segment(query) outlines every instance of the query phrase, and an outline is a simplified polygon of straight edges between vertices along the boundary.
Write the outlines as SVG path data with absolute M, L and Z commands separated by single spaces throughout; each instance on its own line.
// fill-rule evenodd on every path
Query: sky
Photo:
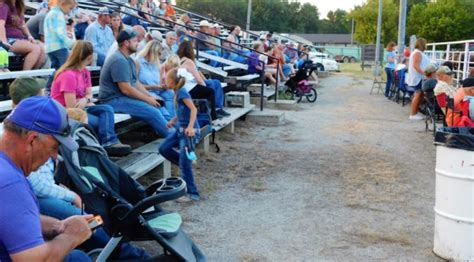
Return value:
M 367 0 L 302 0 L 299 2 L 304 3 L 308 2 L 318 7 L 320 14 L 320 18 L 326 18 L 327 13 L 332 10 L 335 10 L 339 8 L 344 10 L 349 11 L 356 5 L 360 5 L 366 1 Z

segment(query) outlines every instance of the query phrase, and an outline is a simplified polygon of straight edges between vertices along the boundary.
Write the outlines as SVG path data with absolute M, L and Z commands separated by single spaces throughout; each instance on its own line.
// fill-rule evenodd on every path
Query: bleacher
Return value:
M 199 60 L 196 64 L 206 75 L 215 77 L 222 80 L 222 87 L 228 90 L 250 91 L 251 94 L 263 96 L 268 100 L 275 92 L 269 94 L 268 89 L 262 85 L 261 88 L 264 92 L 254 92 L 255 88 L 249 90 L 247 89 L 251 84 L 256 85 L 260 85 L 260 75 L 256 74 L 246 74 L 247 69 L 247 65 L 235 62 L 219 57 L 213 56 L 203 52 L 198 52 L 198 56 Z M 114 158 L 121 167 L 135 178 L 139 178 L 159 166 L 165 178 L 171 175 L 171 164 L 158 153 L 158 146 L 162 139 L 156 136 L 148 143 L 135 147 L 129 155 L 121 158 Z M 0 101 L 0 121 L 11 111 L 11 102 L 8 98 L 8 84 L 15 79 L 22 76 L 39 77 L 46 78 L 53 73 L 53 69 L 45 69 L 25 71 L 21 71 L 22 58 L 11 53 L 10 58 L 12 72 L 0 73 L 0 80 L 2 83 L 3 101 Z M 146 129 L 146 124 L 126 114 L 115 114 L 116 133 L 121 136 L 126 136 L 130 133 L 139 130 Z M 219 121 L 219 125 L 213 127 L 217 132 L 228 129 L 233 133 L 235 128 L 235 121 L 243 117 L 254 109 L 256 105 L 250 105 L 244 108 L 224 108 L 231 115 Z M 99 89 L 98 83 L 100 75 L 100 67 L 89 67 L 92 76 L 93 90 L 94 97 L 97 97 Z M 79 7 L 89 13 L 95 13 L 101 6 L 91 1 L 78 1 Z M 209 152 L 209 136 L 203 138 L 201 142 L 204 152 Z M 148 30 L 159 30 L 164 34 L 172 27 L 151 26 Z M 217 67 L 213 67 L 206 63 L 210 59 L 218 61 L 223 66 Z M 27 7 L 33 10 L 38 7 L 38 3 L 31 2 L 27 2 Z M 193 26 L 198 27 L 199 19 L 193 17 Z

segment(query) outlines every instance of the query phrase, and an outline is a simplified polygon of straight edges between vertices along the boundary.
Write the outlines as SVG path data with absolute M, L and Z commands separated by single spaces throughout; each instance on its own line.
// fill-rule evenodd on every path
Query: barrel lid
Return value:
M 438 128 L 436 132 L 434 141 L 436 145 L 440 145 L 452 148 L 460 149 L 470 151 L 474 151 L 474 128 L 458 127 L 441 127 L 443 128 Z

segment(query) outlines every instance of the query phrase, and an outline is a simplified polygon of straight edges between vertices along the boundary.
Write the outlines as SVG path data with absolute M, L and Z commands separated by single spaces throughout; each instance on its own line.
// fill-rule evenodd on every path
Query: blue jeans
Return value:
M 151 93 L 160 97 L 164 100 L 165 104 L 165 108 L 167 112 L 167 116 L 165 113 L 163 116 L 169 120 L 175 116 L 176 115 L 175 111 L 174 96 L 174 91 L 169 89 L 164 89 L 166 90 L 154 90 L 150 91 Z
M 283 73 L 287 78 L 288 76 L 291 72 L 291 65 L 289 64 L 283 64 L 282 67 Z
M 63 261 L 66 262 L 92 262 L 91 258 L 85 253 L 83 251 L 77 250 L 72 250 L 64 259 Z
M 175 165 L 179 166 L 181 176 L 187 185 L 187 193 L 190 194 L 199 195 L 197 187 L 195 183 L 192 168 L 192 161 L 187 158 L 185 149 L 188 145 L 188 140 L 184 132 L 183 128 L 179 128 L 178 130 L 168 136 L 160 145 L 159 150 L 160 154 L 168 160 Z M 199 140 L 200 134 L 198 129 L 194 138 L 193 136 L 192 142 L 195 143 Z M 173 148 L 179 147 L 179 153 Z
M 106 55 L 102 54 L 97 54 L 97 66 L 103 66 L 105 62 Z
M 385 70 L 387 77 L 385 89 L 385 97 L 389 97 L 390 93 L 390 89 L 392 85 L 394 77 L 394 70 L 390 68 L 385 68 Z
M 166 137 L 175 130 L 166 127 L 168 122 L 159 108 L 151 106 L 151 105 L 143 101 L 131 98 L 124 96 L 114 98 L 106 102 L 106 104 L 111 105 L 116 113 L 123 113 L 128 114 L 145 122 L 153 128 L 156 133 L 163 137 Z
M 50 58 L 51 62 L 51 68 L 52 68 L 56 70 L 60 68 L 66 61 L 68 57 L 69 53 L 67 49 L 64 48 L 48 53 L 48 57 Z M 53 73 L 48 79 L 45 89 L 45 95 L 49 95 L 54 77 L 54 73 L 56 72 L 53 72 Z
M 115 132 L 114 125 L 114 109 L 110 105 L 102 104 L 100 105 L 96 105 L 88 107 L 86 109 L 88 116 L 88 122 L 94 129 L 98 133 L 99 140 L 102 146 L 108 146 L 119 143 L 119 141 Z
M 225 56 L 226 59 L 236 62 L 245 64 L 247 63 L 247 59 L 244 57 L 237 55 L 239 54 L 234 53 L 226 52 L 224 56 Z
M 220 57 L 219 53 L 217 51 L 213 50 L 200 50 L 200 52 L 204 52 L 211 55 L 215 56 Z M 209 64 L 214 67 L 218 67 L 220 65 L 219 62 L 212 60 L 211 59 Z
M 215 105 L 216 109 L 222 109 L 224 106 L 224 92 L 220 81 L 219 80 L 211 79 L 207 79 L 206 81 L 205 79 L 206 86 L 213 89 L 215 94 Z
M 68 202 L 57 198 L 48 198 L 38 197 L 38 201 L 40 209 L 41 214 L 63 220 L 71 216 L 83 214 L 81 210 L 75 206 Z M 103 248 L 107 244 L 111 237 L 101 228 L 97 228 L 92 237 L 81 245 L 81 249 L 90 250 L 98 248 Z M 146 258 L 150 256 L 143 250 L 139 248 L 133 246 L 128 243 L 122 243 L 120 257 L 121 259 L 142 258 Z M 82 260 L 68 260 L 71 261 L 84 261 Z

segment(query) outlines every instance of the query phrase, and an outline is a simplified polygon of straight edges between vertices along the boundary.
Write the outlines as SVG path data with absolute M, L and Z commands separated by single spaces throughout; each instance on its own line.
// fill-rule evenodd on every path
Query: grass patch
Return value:
M 293 100 L 292 96 L 285 93 L 285 91 L 279 91 L 278 94 L 278 99 L 281 100 Z
M 342 63 L 341 66 L 341 71 L 342 73 L 346 73 L 351 75 L 365 79 L 373 79 L 373 67 L 371 68 L 364 68 L 364 71 L 362 71 L 361 64 L 359 63 Z M 385 78 L 385 74 L 382 74 L 382 77 Z

